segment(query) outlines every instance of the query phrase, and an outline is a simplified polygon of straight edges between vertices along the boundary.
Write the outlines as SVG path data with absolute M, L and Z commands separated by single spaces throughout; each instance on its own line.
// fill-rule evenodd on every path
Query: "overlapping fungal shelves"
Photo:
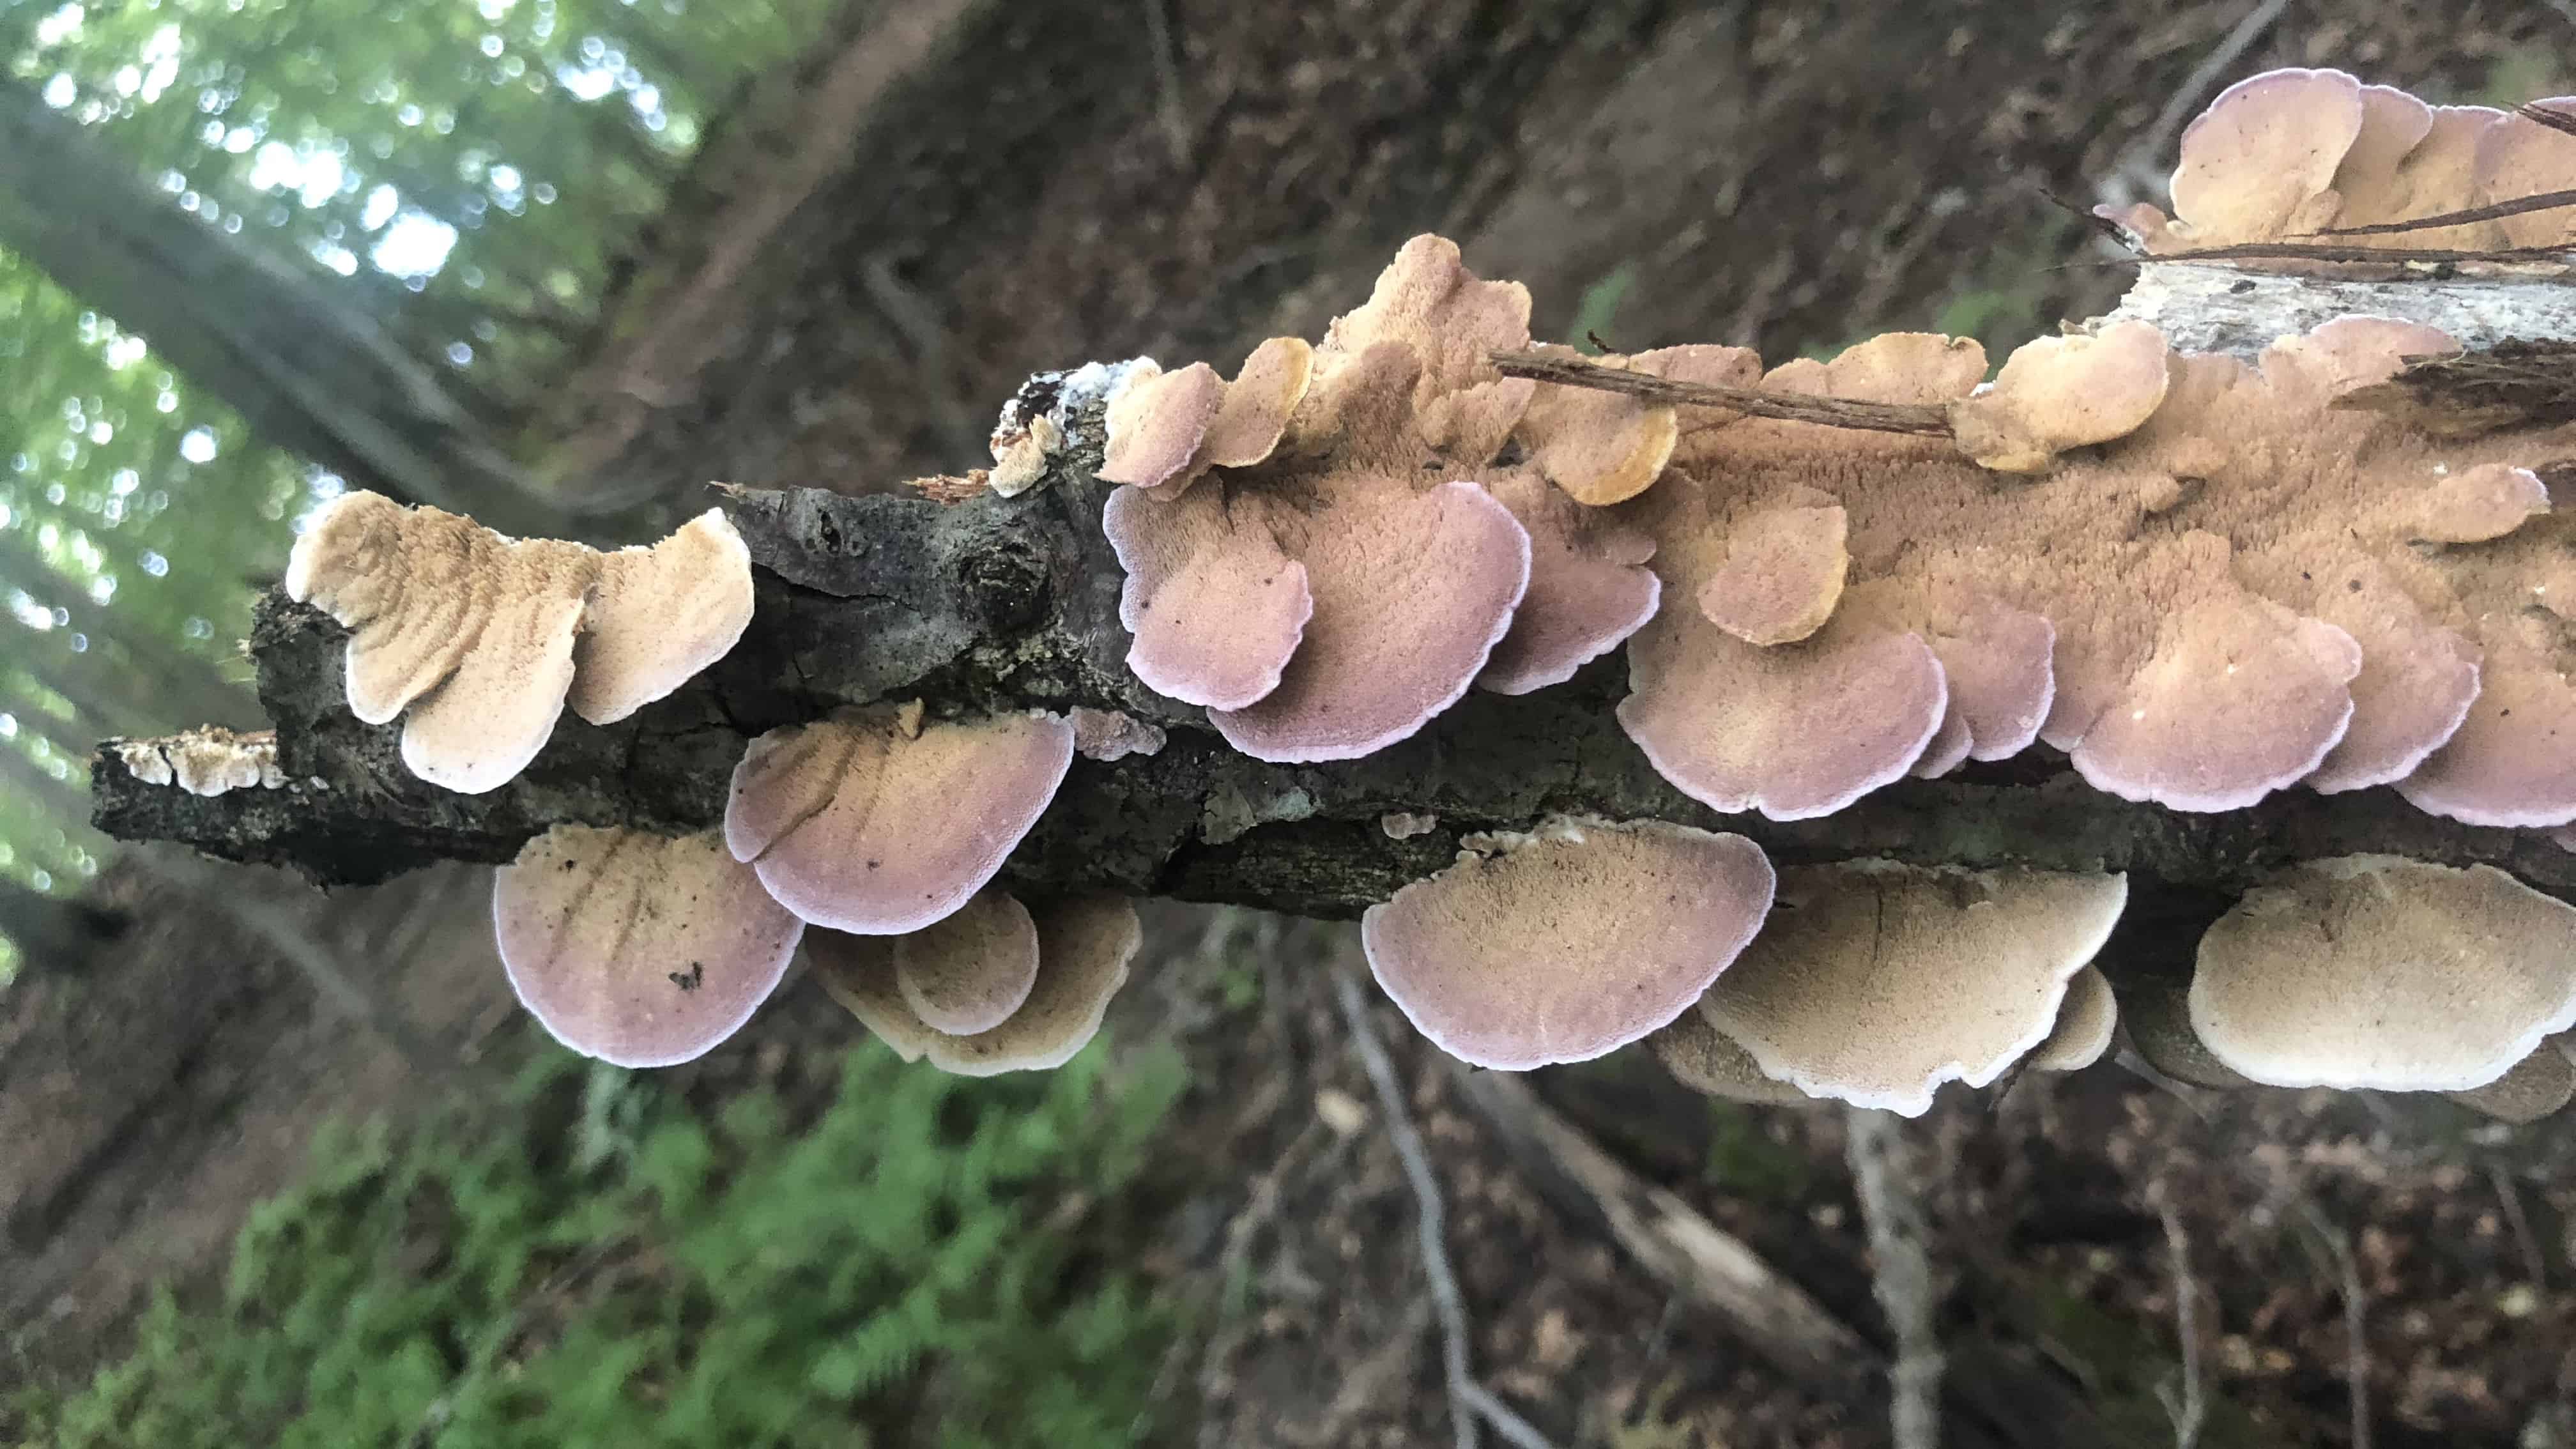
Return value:
M 1321 339 L 1272 338 L 1236 365 L 1099 364 L 1033 379 L 1004 409 L 989 468 L 880 496 L 737 489 L 661 546 L 605 555 L 355 497 L 318 517 L 251 641 L 276 732 L 242 760 L 203 741 L 110 741 L 98 770 L 101 825 L 350 882 L 449 857 L 502 863 L 495 920 L 515 984 L 549 1030 L 612 1062 L 676 1061 L 722 1040 L 802 958 L 859 1020 L 906 1055 L 970 1073 L 1055 1064 L 1090 1037 L 1138 946 L 1130 897 L 1164 895 L 1357 918 L 1378 982 L 1428 1038 L 1471 1063 L 1516 1070 L 1642 1045 L 1701 1090 L 1766 1102 L 1823 1098 L 1919 1113 L 1945 1084 L 2089 1065 L 2121 1038 L 2182 1079 L 2447 1092 L 2514 1120 L 2545 1115 L 2576 1091 L 2576 684 L 2576 367 L 2576 207 L 2576 97 L 2506 111 L 2435 107 L 2333 71 L 2278 71 L 2231 87 L 2183 135 L 2172 212 L 2109 216 L 2143 260 L 2121 311 L 1991 359 L 1967 340 L 1900 333 L 1780 366 L 1720 344 L 1593 358 L 1532 342 L 1524 289 L 1474 275 L 1449 241 L 1417 237 Z

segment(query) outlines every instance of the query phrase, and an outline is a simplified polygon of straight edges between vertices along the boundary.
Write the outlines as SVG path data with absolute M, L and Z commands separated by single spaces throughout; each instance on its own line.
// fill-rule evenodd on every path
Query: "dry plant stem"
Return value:
M 1463 1092 L 1527 1160 L 1574 1187 L 1607 1221 L 1613 1237 L 1625 1251 L 1681 1298 L 1727 1322 L 1744 1344 L 1819 1398 L 1848 1403 L 1868 1393 L 1881 1359 L 1874 1349 L 1796 1284 L 1674 1194 L 1643 1182 L 1580 1131 L 1538 1100 L 1523 1076 L 1510 1073 L 1461 1070 L 1454 1075 Z
M 2546 1260 L 2510 1172 L 2502 1163 L 2490 1162 L 2487 1169 L 2490 1180 L 2499 1198 L 2504 1216 L 2515 1237 L 2530 1283 L 2535 1290 L 2545 1290 L 2547 1286 Z
M 1547 1438 L 1473 1379 L 1468 1358 L 1469 1331 L 1464 1300 L 1445 1250 L 1445 1202 L 1422 1141 L 1411 1119 L 1396 1072 L 1368 1014 L 1368 1004 L 1356 974 L 1346 970 L 1335 973 L 1335 992 L 1340 1011 L 1385 1115 L 1389 1139 L 1401 1161 L 1416 1202 L 1418 1242 L 1443 1336 L 1443 1365 L 1451 1403 L 1454 1437 L 1459 1449 L 1474 1449 L 1478 1442 L 1476 1423 L 1482 1417 L 1520 1449 L 1553 1449 Z
M 2531 121 L 2568 134 L 2576 134 L 2576 114 L 2550 108 L 2531 101 L 2516 108 L 2516 114 Z
M 1891 1425 L 1896 1449 L 1935 1449 L 1939 1442 L 1940 1389 L 1944 1360 L 1934 1323 L 1938 1294 L 1927 1244 L 1929 1234 L 1900 1117 L 1873 1108 L 1846 1111 L 1846 1153 L 1870 1242 L 1874 1291 L 1896 1340 L 1896 1358 L 1889 1372 Z
M 2156 1393 L 2172 1422 L 2176 1449 L 2196 1449 L 2206 1416 L 2206 1401 L 2202 1375 L 2199 1324 L 2199 1289 L 2191 1271 L 2189 1238 L 2161 1177 L 2149 1186 L 2148 1199 L 2160 1217 L 2169 1250 L 2176 1303 L 2176 1321 L 2180 1358 L 2180 1387 L 2169 1382 L 2157 1384 Z
M 2163 158 L 2172 155 L 2176 136 L 2223 74 L 2269 29 L 2286 8 L 2289 0 L 2259 0 L 2171 95 L 2151 125 L 2125 153 L 2105 189 L 2104 200 L 2116 205 L 2138 200 L 2139 188 L 2153 187 L 2161 194 Z M 2109 184 L 2119 184 L 2122 194 L 2109 194 Z
M 2395 234 L 2506 218 L 2535 212 L 2576 206 L 2576 190 L 2560 190 L 2423 218 L 2362 226 L 2330 228 L 2315 234 L 2327 237 L 2345 237 Z
M 2370 1449 L 2373 1441 L 2368 1392 L 2371 1364 L 2367 1340 L 2368 1300 L 2349 1237 L 2303 1194 L 2296 1203 L 2302 1219 L 2321 1242 L 2336 1271 L 2346 1334 L 2346 1373 L 2351 1428 L 2349 1442 L 2355 1449 Z
M 1859 430 L 1946 437 L 1952 432 L 1946 409 L 1933 405 L 1892 404 L 1678 381 L 1580 359 L 1527 351 L 1495 351 L 1488 357 L 1504 375 L 1623 394 L 1660 404 L 1720 408 L 1747 415 Z

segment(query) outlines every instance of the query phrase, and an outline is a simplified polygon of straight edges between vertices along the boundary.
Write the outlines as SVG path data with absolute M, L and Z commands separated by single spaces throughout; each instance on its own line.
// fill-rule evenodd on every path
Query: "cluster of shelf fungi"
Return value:
M 1417 237 L 1320 341 L 1270 339 L 1233 372 L 1135 361 L 1050 377 L 1005 407 L 990 468 L 917 485 L 942 510 L 1026 510 L 1046 495 L 1115 553 L 1124 694 L 1042 710 L 896 691 L 824 700 L 742 749 L 717 827 L 682 835 L 608 821 L 533 828 L 494 888 L 497 941 L 520 1000 L 566 1045 L 630 1067 L 687 1061 L 738 1030 L 802 957 L 834 997 L 903 1056 L 967 1074 L 1059 1065 L 1093 1036 L 1141 941 L 1123 895 L 1006 889 L 1006 865 L 1083 758 L 1141 767 L 1184 730 L 1315 778 L 1408 741 L 1475 692 L 1522 697 L 1624 664 L 1615 725 L 1671 787 L 1714 813 L 1826 820 L 1876 792 L 2053 750 L 2087 789 L 2189 815 L 2247 811 L 2280 792 L 2394 791 L 2388 805 L 2486 831 L 2565 832 L 2576 823 L 2576 530 L 2549 494 L 2576 476 L 2576 426 L 2507 415 L 2464 426 L 2387 401 L 2409 366 L 2510 340 L 2429 321 L 2564 284 L 2576 211 L 2516 203 L 2576 188 L 2576 99 L 2506 111 L 2437 106 L 2330 71 L 2273 71 L 2225 91 L 2184 135 L 2173 209 L 2109 217 L 2158 268 L 2371 299 L 2251 349 L 2182 352 L 2140 307 L 2019 347 L 1995 370 L 1974 341 L 1906 332 L 1769 368 L 1748 348 L 1705 345 L 1590 358 L 1530 343 L 1526 290 L 1474 276 L 1444 239 Z M 1763 1102 L 1823 1098 L 1919 1114 L 1943 1084 L 2090 1065 L 2120 1036 L 2188 1081 L 2450 1092 L 2514 1121 L 2555 1111 L 2576 1087 L 2576 909 L 2497 868 L 2361 853 L 2280 862 L 2205 930 L 2190 979 L 2115 990 L 2094 963 L 2130 900 L 2122 872 L 1851 857 L 1778 866 L 1744 833 L 1569 810 L 1456 831 L 1456 855 L 1366 909 L 1361 936 L 1375 980 L 1425 1036 L 1468 1063 L 1517 1071 L 1642 1044 L 1702 1091 Z M 674 693 L 763 624 L 752 551 L 725 507 L 645 550 L 502 538 L 467 519 L 354 493 L 325 504 L 298 540 L 284 592 L 344 627 L 347 710 L 397 734 L 402 768 L 442 791 L 499 790 L 547 748 L 564 710 L 606 726 Z M 295 740 L 205 733 L 103 746 L 101 769 L 202 794 L 330 790 L 294 769 Z M 1402 842 L 1441 823 L 1390 801 L 1375 827 Z

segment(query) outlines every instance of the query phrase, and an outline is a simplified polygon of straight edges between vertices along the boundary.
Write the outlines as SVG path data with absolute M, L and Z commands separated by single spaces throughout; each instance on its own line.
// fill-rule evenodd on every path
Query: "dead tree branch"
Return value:
M 1928 1246 L 1929 1232 L 1902 1120 L 1887 1111 L 1857 1108 L 1846 1111 L 1846 1151 L 1869 1240 L 1875 1293 L 1896 1343 L 1896 1358 L 1889 1370 L 1890 1417 L 1896 1449 L 1936 1449 L 1940 1441 L 1940 1389 L 1945 1363 L 1935 1325 L 1939 1289 Z

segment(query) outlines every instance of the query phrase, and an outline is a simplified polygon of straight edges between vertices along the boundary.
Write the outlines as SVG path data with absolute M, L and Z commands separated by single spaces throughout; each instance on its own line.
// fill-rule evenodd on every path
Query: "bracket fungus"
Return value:
M 1266 460 L 1279 444 L 1314 375 L 1313 349 L 1300 338 L 1270 338 L 1255 348 L 1230 383 L 1203 362 L 1166 374 L 1149 362 L 1138 363 L 1108 401 L 1105 460 L 1097 475 L 1104 481 L 1177 497 L 1210 468 L 1247 468 Z
M 2087 965 L 2071 979 L 2050 1035 L 2028 1056 L 2027 1063 L 2032 1069 L 2069 1073 L 2091 1065 L 2108 1053 L 2115 1036 L 2119 1018 L 2116 999 L 2108 981 L 2097 966 Z
M 2322 242 L 2364 253 L 2376 248 L 2477 251 L 2564 246 L 2576 233 L 2565 210 L 2537 210 L 2429 227 L 2399 226 L 2576 187 L 2576 137 L 2529 118 L 2481 106 L 2433 106 L 2390 86 L 2366 85 L 2341 70 L 2291 68 L 2264 72 L 2226 88 L 2184 131 L 2171 185 L 2172 217 L 2149 206 L 2101 212 L 2133 231 L 2150 256 L 2279 241 Z M 2535 101 L 2542 108 L 2576 115 L 2576 97 Z M 2263 267 L 2336 265 L 2339 260 L 2256 262 Z
M 1094 1037 L 1142 939 L 1134 907 L 1121 896 L 1093 896 L 1050 902 L 1018 914 L 1034 926 L 1036 969 L 1027 997 L 995 1024 L 973 1033 L 945 1031 L 925 1020 L 903 983 L 906 967 L 919 972 L 926 954 L 948 958 L 994 946 L 1014 970 L 1025 948 L 1015 932 L 946 934 L 924 945 L 913 936 L 887 938 L 820 931 L 810 936 L 807 950 L 816 974 L 831 995 L 906 1061 L 927 1060 L 941 1070 L 972 1077 L 1061 1066 Z M 944 969 L 978 975 L 981 968 L 961 960 Z
M 2188 1000 L 2191 1028 L 2212 1054 L 2230 1069 L 2263 1084 L 2462 1092 L 2492 1084 L 2541 1045 L 2544 1037 L 2576 1025 L 2576 910 L 2484 865 L 2460 869 L 2385 856 L 2353 856 L 2299 863 L 2248 894 L 2203 936 Z
M 1000 890 L 984 890 L 950 915 L 921 929 L 892 939 L 892 977 L 898 994 L 912 1015 L 931 1030 L 966 1037 L 993 1029 L 1024 1005 L 1035 983 L 1041 958 L 1038 934 L 1028 910 L 1014 897 Z
M 838 932 L 895 936 L 923 929 L 964 906 L 988 882 L 1052 799 L 1069 768 L 1074 748 L 1074 726 L 1057 716 L 1038 714 L 921 722 L 908 731 L 896 707 L 872 706 L 840 711 L 824 721 L 770 731 L 752 742 L 733 774 L 723 837 L 734 859 L 751 864 L 770 893 L 802 919 Z
M 1980 466 L 2003 472 L 2044 472 L 2060 453 L 2126 436 L 2143 424 L 2162 402 L 2168 387 L 2167 349 L 2161 333 L 2149 323 L 2130 321 L 2111 325 L 2100 332 L 2038 339 L 2014 350 L 1991 384 L 1950 406 L 1950 417 L 1959 446 Z
M 567 703 L 591 723 L 612 723 L 670 692 L 731 649 L 751 619 L 753 600 L 748 551 L 722 511 L 710 510 L 656 546 L 604 554 L 573 542 L 509 539 L 465 518 L 432 508 L 409 508 L 374 493 L 351 491 L 318 508 L 291 554 L 284 585 L 289 598 L 319 606 L 352 631 L 345 658 L 346 700 L 358 719 L 376 725 L 406 714 L 400 749 L 406 767 L 425 781 L 466 794 L 494 790 L 518 774 L 546 743 Z
M 715 832 L 673 838 L 636 830 L 560 826 L 530 841 L 513 863 L 496 873 L 492 910 L 499 951 L 514 992 L 552 1036 L 574 1050 L 621 1067 L 663 1067 L 696 1058 L 736 1032 L 782 981 L 805 925 L 773 900 L 749 868 L 732 858 Z
M 1378 983 L 1425 1036 L 1454 1056 L 1478 1066 L 1516 1070 L 1598 1057 L 1666 1025 L 1697 1000 L 1759 929 L 1772 896 L 1773 872 L 1759 848 L 1744 838 L 1658 822 L 1611 823 L 1557 819 L 1529 836 L 1489 838 L 1490 855 L 1468 851 L 1449 869 L 1406 887 L 1362 917 L 1363 948 Z
M 1514 694 L 1561 681 L 1632 634 L 1656 609 L 1661 586 L 1643 566 L 1652 542 L 1577 502 L 1636 492 L 1659 474 L 1677 431 L 1673 412 L 1619 399 L 1572 398 L 1532 411 L 1536 384 L 1499 375 L 1487 354 L 1528 343 L 1526 289 L 1473 277 L 1450 242 L 1423 236 L 1405 245 L 1364 305 L 1337 319 L 1308 358 L 1295 408 L 1268 449 L 1217 450 L 1230 425 L 1221 407 L 1200 424 L 1193 390 L 1160 380 L 1136 385 L 1124 417 L 1136 460 L 1108 477 L 1128 482 L 1109 498 L 1102 524 L 1125 570 L 1120 619 L 1134 636 L 1128 663 L 1148 686 L 1211 710 L 1212 723 L 1236 749 L 1268 761 L 1307 762 L 1360 757 L 1410 736 L 1476 684 Z M 1683 348 L 1651 360 L 1677 371 L 1739 368 L 1734 349 Z M 1165 413 L 1175 436 L 1203 427 L 1187 463 L 1170 463 L 1180 445 L 1161 437 Z M 1291 370 L 1253 358 L 1231 388 Z M 1175 498 L 1168 480 L 1213 476 Z
M 117 741 L 113 747 L 120 762 L 136 778 L 152 785 L 174 785 L 195 796 L 213 797 L 235 789 L 279 789 L 287 783 L 276 761 L 276 739 L 273 731 L 237 732 L 218 726 L 204 726 L 168 738 Z
M 2052 1035 L 2072 982 L 2106 941 L 2127 899 L 2126 877 L 2019 870 L 1974 871 L 1859 860 L 1782 870 L 1773 919 L 1697 1004 L 1716 1031 L 1745 1048 L 1765 1075 L 1814 1095 L 1916 1116 L 1929 1108 L 1936 1088 L 1951 1080 L 1984 1087 Z
M 1692 1009 L 1646 1038 L 1646 1049 L 1682 1084 L 1706 1095 L 1754 1105 L 1798 1105 L 1814 1100 L 1793 1086 L 1766 1075 L 1750 1053 L 1711 1024 L 1703 1013 Z

